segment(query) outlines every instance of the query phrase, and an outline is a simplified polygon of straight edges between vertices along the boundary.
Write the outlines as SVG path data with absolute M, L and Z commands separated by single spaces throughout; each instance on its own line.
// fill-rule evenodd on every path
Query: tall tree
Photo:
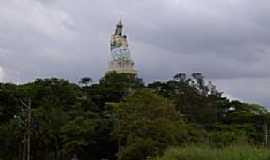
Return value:
M 131 96 L 126 99 L 114 108 L 117 114 L 117 119 L 114 132 L 118 140 L 120 149 L 119 147 L 118 159 L 122 160 L 139 160 L 144 159 L 148 156 L 160 153 L 164 149 L 168 146 L 177 144 L 183 141 L 186 135 L 187 131 L 185 131 L 183 121 L 179 117 L 176 112 L 174 106 L 171 102 L 166 99 L 155 94 L 150 91 L 142 90 L 138 91 Z

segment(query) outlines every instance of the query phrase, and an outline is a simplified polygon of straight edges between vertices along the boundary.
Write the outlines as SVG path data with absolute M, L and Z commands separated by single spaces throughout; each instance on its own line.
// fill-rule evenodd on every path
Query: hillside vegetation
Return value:
M 197 73 L 193 74 L 191 78 L 187 78 L 183 73 L 176 74 L 173 79 L 164 82 L 156 81 L 145 85 L 142 80 L 133 75 L 112 73 L 106 75 L 97 82 L 92 82 L 90 78 L 84 76 L 78 84 L 61 79 L 52 78 L 48 79 L 38 79 L 32 82 L 22 84 L 0 83 L 0 160 L 24 160 L 26 153 L 27 136 L 31 134 L 31 159 L 38 160 L 66 160 L 76 156 L 81 160 L 99 160 L 103 159 L 114 160 L 142 160 L 157 157 L 170 160 L 169 157 L 179 160 L 178 156 L 185 157 L 216 156 L 228 159 L 239 156 L 263 157 L 268 155 L 265 150 L 256 149 L 256 147 L 267 147 L 265 132 L 269 122 L 269 113 L 262 105 L 244 103 L 239 101 L 232 101 L 225 97 L 213 86 L 206 84 L 201 74 Z M 245 144 L 253 146 L 248 148 L 238 148 L 234 151 L 227 147 L 238 144 Z M 203 148 L 196 147 L 191 144 L 202 144 L 210 147 Z M 31 121 L 29 121 L 29 111 L 31 111 Z M 177 149 L 167 149 L 173 146 Z M 27 109 L 31 104 L 31 110 Z M 192 145 L 193 147 L 183 147 Z
M 168 149 L 162 157 L 156 158 L 151 159 L 154 160 L 269 160 L 270 158 L 270 153 L 268 149 L 260 148 L 258 148 L 254 146 L 236 146 L 226 147 L 222 149 L 216 149 L 210 148 L 206 146 L 190 146 L 188 147 L 184 147 L 180 148 L 180 147 Z

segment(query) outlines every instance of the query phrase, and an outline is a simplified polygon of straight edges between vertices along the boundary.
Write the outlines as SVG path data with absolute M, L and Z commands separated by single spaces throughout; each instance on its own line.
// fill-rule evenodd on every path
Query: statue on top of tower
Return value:
M 123 26 L 121 20 L 120 20 L 116 27 L 115 33 L 112 35 L 111 44 L 111 50 L 115 49 L 116 48 L 125 47 L 123 48 L 128 48 L 127 36 L 125 35 L 122 36 Z
M 123 25 L 122 26 L 122 22 L 121 19 L 117 25 L 117 27 L 115 31 L 115 35 L 120 35 L 121 37 L 122 33 Z
M 129 73 L 136 74 L 136 71 L 133 69 L 134 63 L 131 58 L 130 53 L 128 46 L 127 36 L 125 35 L 123 35 L 123 25 L 121 19 L 117 25 L 116 24 L 116 29 L 113 35 L 112 35 L 110 47 L 113 60 L 110 62 L 109 71 L 115 71 L 119 73 Z

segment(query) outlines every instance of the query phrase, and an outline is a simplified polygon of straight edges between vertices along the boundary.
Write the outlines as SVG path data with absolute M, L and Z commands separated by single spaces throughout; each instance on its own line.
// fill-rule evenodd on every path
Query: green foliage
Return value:
M 105 106 L 106 102 L 119 102 L 125 97 L 132 93 L 135 90 L 139 88 L 143 88 L 144 86 L 143 81 L 135 76 L 136 75 L 122 74 L 118 74 L 114 72 L 110 72 L 112 73 L 107 73 L 99 82 L 99 84 L 94 84 L 91 86 L 84 88 L 84 90 L 97 106 L 99 106 L 99 109 L 103 111 Z
M 136 160 L 145 159 L 158 153 L 160 149 L 159 149 L 158 145 L 159 146 L 158 142 L 150 138 L 138 138 L 138 137 L 133 140 L 134 142 L 127 145 L 119 154 L 118 160 L 119 159 L 124 160 Z
M 189 157 L 191 150 L 195 150 L 194 156 L 204 153 L 206 159 L 214 155 L 233 154 L 229 158 L 239 158 L 238 153 L 244 154 L 243 149 L 236 148 L 237 152 L 233 152 L 225 146 L 231 146 L 235 144 L 250 144 L 259 145 L 264 143 L 265 124 L 270 124 L 270 114 L 263 106 L 233 101 L 219 95 L 206 94 L 206 89 L 202 75 L 192 75 L 198 78 L 195 80 L 187 79 L 185 75 L 180 73 L 175 76 L 175 80 L 170 80 L 166 82 L 154 82 L 145 87 L 142 80 L 133 75 L 126 74 L 108 73 L 96 84 L 90 83 L 91 79 L 86 77 L 81 80 L 81 86 L 62 79 L 38 79 L 33 82 L 18 85 L 12 84 L 0 84 L 0 157 L 4 160 L 22 159 L 24 153 L 26 126 L 26 107 L 22 104 L 31 99 L 32 112 L 31 131 L 31 158 L 42 160 L 59 160 L 70 159 L 74 153 L 82 160 L 92 159 L 97 160 L 103 159 L 120 160 L 141 160 L 158 155 L 162 155 L 166 149 L 175 146 L 190 145 L 194 143 L 206 144 L 215 148 L 225 148 L 224 150 L 214 149 L 213 153 L 209 148 L 192 147 L 189 152 L 185 153 L 189 148 L 176 148 Z M 257 156 L 257 151 L 264 154 L 262 150 L 250 147 L 250 153 Z M 167 151 L 162 160 L 172 155 Z
M 153 158 L 153 160 L 266 160 L 270 159 L 270 152 L 268 149 L 258 148 L 254 146 L 234 146 L 228 147 L 221 149 L 217 149 L 211 148 L 207 146 L 196 146 L 192 146 L 171 148 L 167 150 L 163 156 L 159 158 Z
M 91 138 L 94 134 L 95 129 L 96 125 L 95 118 L 94 120 L 91 118 L 86 118 L 90 116 L 79 116 L 74 119 L 70 121 L 62 127 L 61 128 L 61 135 L 63 139 L 64 146 L 64 150 L 68 153 L 76 152 L 76 151 L 82 149 L 80 148 L 86 146 L 92 141 L 94 141 Z
M 248 133 L 246 133 L 246 128 L 248 128 L 249 127 L 242 126 L 238 126 L 238 128 L 235 126 L 226 126 L 228 127 L 222 126 L 224 127 L 218 127 L 220 128 L 215 131 L 213 131 L 208 133 L 209 139 L 209 144 L 214 147 L 220 148 L 231 145 L 236 144 L 240 144 L 244 145 L 249 143 Z M 243 129 L 238 129 L 240 128 L 245 128 Z
M 122 147 L 119 154 L 119 159 L 132 159 L 137 160 L 145 158 L 151 155 L 161 153 L 163 149 L 164 149 L 170 145 L 176 145 L 184 142 L 187 135 L 186 127 L 182 120 L 175 110 L 174 105 L 170 101 L 147 90 L 141 90 L 136 92 L 131 96 L 126 99 L 118 105 L 117 105 L 115 109 L 117 112 L 118 121 L 116 122 L 115 133 L 118 139 L 120 144 Z M 132 155 L 131 158 L 127 156 Z
M 92 79 L 89 77 L 84 77 L 78 82 L 83 85 L 85 86 L 83 87 L 85 87 L 92 82 Z
M 155 92 L 159 94 L 172 100 L 176 106 L 176 110 L 185 116 L 189 121 L 206 125 L 212 124 L 217 122 L 218 117 L 218 101 L 219 97 L 213 96 L 205 96 L 200 93 L 198 89 L 190 85 L 188 80 L 186 81 L 171 81 L 160 83 L 162 82 L 155 82 L 151 84 L 148 85 L 149 88 L 154 89 Z
M 27 97 L 31 97 L 33 100 L 33 107 L 38 106 L 45 104 L 50 104 L 56 106 L 63 106 L 67 109 L 71 106 L 75 105 L 77 101 L 77 97 L 78 98 L 82 96 L 82 91 L 81 93 L 80 87 L 75 84 L 69 82 L 61 79 L 51 78 L 53 79 L 47 79 L 41 80 L 43 79 L 38 79 L 35 81 L 31 83 L 25 84 L 18 87 L 21 91 L 23 91 L 25 96 Z
M 0 125 L 0 157 L 4 159 L 16 160 L 15 159 L 14 153 L 15 155 L 18 151 L 20 145 L 20 141 L 22 137 L 22 132 L 16 125 L 16 124 L 15 120 L 10 120 L 9 122 L 4 124 Z
M 4 123 L 8 123 L 9 120 L 15 115 L 19 112 L 20 108 L 19 106 L 18 108 L 18 101 L 16 98 L 16 97 L 18 94 L 17 90 L 17 86 L 13 84 L 0 84 L 0 124 Z

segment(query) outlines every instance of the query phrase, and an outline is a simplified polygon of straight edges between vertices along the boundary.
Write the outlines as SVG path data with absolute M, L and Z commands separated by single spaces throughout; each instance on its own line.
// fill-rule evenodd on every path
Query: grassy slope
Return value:
M 212 149 L 208 147 L 200 146 L 189 146 L 191 147 L 176 148 L 172 148 L 167 150 L 164 155 L 163 157 L 156 158 L 153 160 L 270 160 L 270 151 L 269 149 L 265 149 L 248 146 L 229 147 L 222 149 Z

